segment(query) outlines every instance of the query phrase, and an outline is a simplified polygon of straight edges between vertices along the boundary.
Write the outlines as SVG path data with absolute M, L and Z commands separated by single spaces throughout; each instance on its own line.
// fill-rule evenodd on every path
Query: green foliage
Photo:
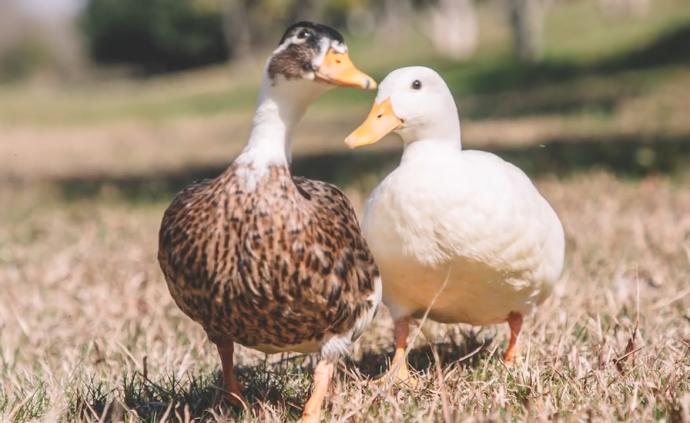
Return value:
M 105 64 L 120 64 L 131 65 L 146 73 L 179 70 L 201 65 L 220 62 L 228 58 L 228 52 L 224 37 L 221 15 L 206 7 L 196 7 L 194 2 L 184 0 L 91 0 L 84 15 L 83 26 L 92 58 L 97 62 Z

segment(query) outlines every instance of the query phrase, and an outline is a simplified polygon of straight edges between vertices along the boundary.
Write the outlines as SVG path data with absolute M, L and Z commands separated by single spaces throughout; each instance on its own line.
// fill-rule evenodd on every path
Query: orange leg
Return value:
M 228 400 L 234 405 L 247 409 L 247 403 L 241 393 L 241 386 L 235 376 L 234 371 L 233 355 L 234 349 L 234 345 L 232 341 L 216 344 L 219 355 L 221 360 L 225 387 Z
M 523 319 L 522 315 L 518 313 L 514 312 L 510 312 L 507 319 L 511 332 L 508 347 L 504 355 L 504 362 L 511 362 L 514 360 L 517 348 L 517 343 L 519 335 L 521 330 Z
M 417 385 L 417 380 L 410 374 L 406 359 L 407 340 L 409 333 L 409 319 L 405 318 L 394 321 L 394 333 L 395 353 L 390 366 L 390 369 L 387 375 L 379 379 L 377 382 L 382 383 L 389 379 L 397 383 L 404 383 L 413 387 Z
M 301 421 L 303 423 L 316 423 L 320 422 L 321 412 L 325 398 L 327 394 L 335 368 L 335 362 L 330 359 L 321 359 L 317 365 L 314 374 L 314 385 L 312 393 L 309 399 L 305 405 Z

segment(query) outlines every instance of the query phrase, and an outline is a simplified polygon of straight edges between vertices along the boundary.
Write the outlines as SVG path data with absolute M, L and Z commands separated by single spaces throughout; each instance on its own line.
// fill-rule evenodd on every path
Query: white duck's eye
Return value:
M 421 89 L 422 86 L 421 81 L 417 80 L 414 80 L 411 85 L 412 89 L 418 90 Z
M 311 37 L 312 33 L 309 31 L 305 29 L 303 29 L 298 33 L 297 38 L 300 39 L 305 39 Z

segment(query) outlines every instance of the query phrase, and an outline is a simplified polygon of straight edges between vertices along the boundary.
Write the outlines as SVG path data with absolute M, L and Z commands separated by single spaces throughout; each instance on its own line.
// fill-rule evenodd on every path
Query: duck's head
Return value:
M 321 24 L 303 21 L 294 24 L 287 28 L 277 48 L 269 59 L 266 71 L 268 77 L 272 85 L 284 84 L 296 81 L 314 81 L 322 83 L 322 88 L 337 86 L 353 87 L 364 89 L 375 89 L 377 84 L 371 77 L 356 68 L 349 57 L 347 47 L 341 34 L 333 28 Z
M 352 148 L 375 143 L 391 132 L 399 134 L 406 145 L 415 141 L 431 139 L 460 142 L 460 125 L 456 105 L 448 86 L 438 73 L 429 68 L 416 66 L 397 69 L 390 73 L 381 83 L 373 106 L 368 116 L 361 126 L 346 138 L 345 143 Z

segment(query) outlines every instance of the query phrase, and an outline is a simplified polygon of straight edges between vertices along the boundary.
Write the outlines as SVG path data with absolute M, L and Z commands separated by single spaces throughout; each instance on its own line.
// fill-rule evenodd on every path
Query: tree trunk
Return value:
M 0 8 L 2 8 L 2 13 L 0 13 L 0 61 L 4 55 L 16 45 L 17 41 L 21 38 L 26 27 L 17 6 L 15 2 L 9 1 L 5 1 L 4 3 L 0 0 Z
M 476 50 L 478 38 L 478 25 L 473 0 L 439 0 L 438 6 L 431 11 L 429 34 L 434 48 L 443 55 L 458 60 L 466 59 L 472 56 Z
M 314 20 L 313 12 L 314 4 L 314 0 L 293 0 L 292 5 L 288 8 L 288 12 L 286 18 L 288 25 L 299 21 L 310 20 Z
M 54 65 L 59 77 L 65 80 L 79 80 L 86 76 L 86 72 L 87 60 L 84 47 L 77 29 L 77 23 L 76 19 L 64 19 L 64 20 L 53 22 L 45 22 L 40 29 L 41 35 L 46 45 L 49 49 Z
M 395 44 L 401 41 L 401 35 L 405 33 L 405 29 L 411 25 L 410 19 L 411 11 L 411 7 L 410 0 L 382 0 L 381 5 L 381 17 L 379 20 L 380 24 L 376 31 L 386 42 Z
M 252 37 L 249 19 L 248 6 L 246 0 L 223 0 L 222 9 L 223 28 L 228 49 L 229 54 L 236 59 L 240 59 L 245 58 L 250 55 L 252 44 Z
M 508 0 L 509 4 L 510 20 L 515 48 L 516 53 L 521 60 L 531 62 L 539 61 L 542 57 L 542 30 L 543 6 L 540 0 Z

